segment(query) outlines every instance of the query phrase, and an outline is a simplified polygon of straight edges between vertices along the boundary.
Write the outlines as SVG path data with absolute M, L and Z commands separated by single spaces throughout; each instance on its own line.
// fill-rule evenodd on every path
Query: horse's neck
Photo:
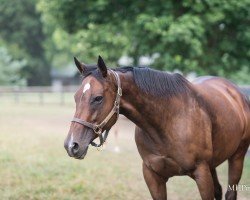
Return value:
M 125 115 L 129 119 L 142 129 L 148 132 L 160 132 L 160 130 L 165 128 L 166 123 L 171 116 L 174 111 L 173 109 L 177 110 L 176 105 L 173 105 L 173 101 L 169 100 L 166 100 L 148 95 L 141 91 L 135 84 L 133 77 L 131 73 L 120 73 L 121 78 L 123 93 L 121 100 L 121 114 Z

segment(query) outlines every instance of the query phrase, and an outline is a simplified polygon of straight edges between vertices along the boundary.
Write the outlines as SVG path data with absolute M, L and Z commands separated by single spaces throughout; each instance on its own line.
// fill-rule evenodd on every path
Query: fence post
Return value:
M 15 93 L 14 91 L 14 100 L 17 105 L 19 102 L 19 94 L 17 90 Z
M 40 105 L 43 105 L 44 103 L 44 96 L 43 92 L 40 92 L 39 95 L 39 99 Z
M 62 89 L 61 93 L 60 97 L 61 96 L 60 100 L 61 99 L 60 103 L 62 104 L 60 105 L 64 105 L 65 103 L 65 98 L 64 91 Z

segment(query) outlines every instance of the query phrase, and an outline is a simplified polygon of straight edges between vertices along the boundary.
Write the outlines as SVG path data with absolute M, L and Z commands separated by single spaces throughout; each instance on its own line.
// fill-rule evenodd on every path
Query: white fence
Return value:
M 62 105 L 71 104 L 74 102 L 73 96 L 74 92 L 76 92 L 78 86 L 68 86 L 60 88 L 46 87 L 0 87 L 0 104 L 3 103 L 13 103 L 17 104 L 26 103 L 34 103 L 42 105 L 47 104 L 58 104 Z
M 74 94 L 79 86 L 66 86 L 61 88 L 47 87 L 0 87 L 0 105 L 4 103 L 13 103 L 18 104 L 25 103 L 29 104 L 30 103 L 42 105 L 47 104 L 58 104 L 62 105 L 73 104 L 74 102 L 73 94 Z M 250 86 L 240 86 L 241 90 L 250 97 Z

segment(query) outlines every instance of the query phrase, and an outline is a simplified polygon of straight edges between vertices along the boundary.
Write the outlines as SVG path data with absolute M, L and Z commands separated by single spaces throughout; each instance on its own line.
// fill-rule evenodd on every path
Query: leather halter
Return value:
M 98 124 L 94 124 L 75 117 L 73 118 L 71 122 L 75 122 L 87 127 L 93 129 L 94 132 L 99 136 L 100 144 L 96 144 L 96 143 L 92 141 L 91 144 L 92 146 L 99 147 L 103 145 L 103 144 L 106 140 L 108 136 L 110 128 L 109 130 L 105 130 L 105 134 L 103 136 L 103 130 L 104 126 L 108 123 L 111 118 L 116 112 L 117 116 L 116 122 L 118 119 L 119 115 L 120 99 L 122 95 L 122 92 L 120 79 L 118 74 L 114 71 L 110 69 L 109 69 L 114 76 L 117 82 L 117 92 L 115 102 L 114 100 L 114 105 L 111 111 L 110 112 L 102 122 Z

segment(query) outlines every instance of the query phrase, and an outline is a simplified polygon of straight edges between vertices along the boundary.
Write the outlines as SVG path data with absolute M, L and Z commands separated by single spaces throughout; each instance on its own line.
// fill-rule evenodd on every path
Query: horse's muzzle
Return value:
M 91 142 L 95 137 L 95 135 L 91 129 L 86 129 L 83 131 L 77 134 L 77 132 L 75 132 L 80 130 L 73 130 L 71 129 L 67 137 L 64 142 L 64 147 L 70 157 L 73 157 L 77 159 L 83 159 L 87 153 L 88 147 Z
M 72 144 L 68 145 L 65 142 L 64 146 L 67 152 L 70 157 L 73 157 L 77 159 L 83 159 L 87 153 L 88 147 L 88 146 L 81 148 L 80 149 L 80 145 L 78 143 L 74 142 Z

